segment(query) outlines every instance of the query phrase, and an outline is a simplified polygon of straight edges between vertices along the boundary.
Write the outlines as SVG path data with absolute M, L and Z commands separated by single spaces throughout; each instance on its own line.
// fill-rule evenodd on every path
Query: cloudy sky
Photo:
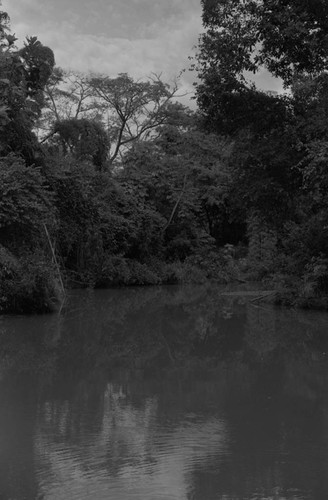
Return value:
M 183 69 L 188 68 L 190 64 L 188 57 L 194 55 L 194 47 L 202 30 L 200 0 L 2 0 L 2 9 L 10 15 L 12 32 L 16 34 L 21 43 L 26 36 L 37 36 L 40 41 L 54 50 L 57 65 L 66 69 L 70 68 L 85 72 L 94 71 L 114 77 L 123 71 L 136 78 L 145 78 L 153 72 L 162 74 L 163 80 L 169 82 L 175 79 Z M 183 90 L 192 92 L 192 85 L 195 75 L 187 71 L 180 76 L 180 84 Z M 258 77 L 258 83 L 261 88 L 274 90 L 279 89 L 279 83 L 268 79 L 267 75 L 263 74 Z

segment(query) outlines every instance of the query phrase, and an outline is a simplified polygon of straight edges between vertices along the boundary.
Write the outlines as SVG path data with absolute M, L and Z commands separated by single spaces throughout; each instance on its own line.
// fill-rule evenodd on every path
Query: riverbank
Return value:
M 111 256 L 106 261 L 106 265 L 97 270 L 91 268 L 83 271 L 61 270 L 42 253 L 27 255 L 17 258 L 0 246 L 0 314 L 31 314 L 55 312 L 61 308 L 65 297 L 66 290 L 81 288 L 109 288 L 141 286 L 185 285 L 211 283 L 227 285 L 235 283 L 247 286 L 252 285 L 252 291 L 247 292 L 251 301 L 268 303 L 293 308 L 320 310 L 328 310 L 328 296 L 320 292 L 318 288 L 310 286 L 297 276 L 283 276 L 277 273 L 268 275 L 256 272 L 245 257 L 235 258 L 233 247 L 227 246 L 220 250 L 191 256 L 183 261 L 166 262 L 159 259 L 149 259 L 146 263 L 120 256 Z
M 57 265 L 51 261 L 44 253 L 32 254 L 17 258 L 2 247 L 2 251 L 0 255 L 0 313 L 29 314 L 53 312 L 59 309 L 64 299 L 65 292 L 64 285 L 67 290 L 74 288 L 110 288 L 123 287 L 186 284 L 202 284 L 208 282 L 214 282 L 218 284 L 226 284 L 240 281 L 238 262 L 225 250 L 199 255 L 190 256 L 182 262 L 178 261 L 168 262 L 154 258 L 144 262 L 117 256 L 109 256 L 100 269 L 91 268 L 75 271 L 64 269 L 60 271 Z
M 328 311 L 328 296 L 324 295 L 304 294 L 303 290 L 295 290 L 292 288 L 287 288 L 283 290 L 277 290 L 275 296 L 275 304 L 287 307 L 294 308 Z

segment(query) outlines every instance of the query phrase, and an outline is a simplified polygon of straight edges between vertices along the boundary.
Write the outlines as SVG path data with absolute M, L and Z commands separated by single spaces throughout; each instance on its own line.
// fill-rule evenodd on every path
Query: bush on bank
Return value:
M 19 258 L 15 258 L 7 252 L 2 249 L 0 253 L 0 313 L 7 313 L 25 314 L 36 313 L 42 313 L 55 311 L 59 306 L 63 298 L 63 293 L 55 269 L 42 253 L 24 256 Z

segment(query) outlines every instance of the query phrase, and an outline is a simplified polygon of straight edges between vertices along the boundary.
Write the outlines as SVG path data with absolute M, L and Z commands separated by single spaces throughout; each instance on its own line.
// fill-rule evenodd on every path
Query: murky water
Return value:
M 222 287 L 200 287 L 165 287 L 75 292 L 61 315 L 21 317 L 0 317 L 0 500 L 82 500 L 86 499 L 105 500 L 328 500 L 328 313 L 291 311 L 256 302 L 252 296 L 222 295 Z

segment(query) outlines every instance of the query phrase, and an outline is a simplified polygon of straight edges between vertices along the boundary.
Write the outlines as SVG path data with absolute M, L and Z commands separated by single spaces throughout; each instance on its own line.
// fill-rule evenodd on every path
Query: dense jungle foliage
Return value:
M 10 33 L 8 15 L 0 11 L 0 310 L 20 312 L 48 311 L 57 306 L 67 286 L 96 287 L 191 282 L 245 280 L 264 280 L 279 291 L 278 299 L 285 303 L 328 307 L 328 210 L 327 206 L 328 114 L 328 8 L 324 1 L 245 1 L 202 0 L 204 32 L 200 37 L 194 65 L 199 77 L 195 86 L 198 109 L 196 113 L 178 102 L 178 87 L 166 85 L 156 74 L 144 81 L 136 81 L 124 73 L 114 78 L 100 74 L 79 74 L 56 67 L 53 52 L 35 37 L 27 38 L 22 48 L 17 48 L 15 36 Z M 286 92 L 280 95 L 259 90 L 250 80 L 250 75 L 265 69 L 282 80 Z

